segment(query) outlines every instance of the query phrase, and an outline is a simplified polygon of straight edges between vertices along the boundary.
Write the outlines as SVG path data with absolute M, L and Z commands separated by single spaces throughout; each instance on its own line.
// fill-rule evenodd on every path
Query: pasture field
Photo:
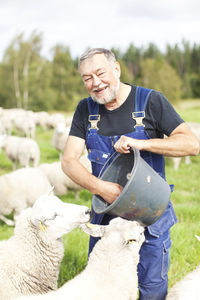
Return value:
M 182 159 L 178 171 L 174 171 L 173 167 L 173 163 L 170 158 L 166 158 L 166 175 L 168 183 L 175 185 L 174 191 L 171 198 L 178 218 L 178 222 L 171 230 L 172 245 L 170 258 L 169 283 L 169 287 L 179 280 L 190 271 L 192 271 L 200 262 L 200 245 L 194 234 L 200 235 L 200 186 L 199 181 L 200 173 L 199 169 L 200 163 L 200 156 L 191 158 L 191 165 L 186 165 Z M 61 265 L 58 285 L 60 286 L 80 272 L 84 269 L 87 263 L 87 257 L 89 237 L 78 228 L 64 237 L 65 254 Z M 41 163 L 59 161 L 59 155 L 57 150 L 53 148 L 51 141 L 53 134 L 53 129 L 44 131 L 39 127 L 36 132 L 36 140 L 39 144 L 41 153 Z M 200 122 L 200 101 L 185 101 L 178 106 L 176 108 L 185 121 Z M 79 198 L 77 201 L 73 192 L 69 192 L 67 195 L 60 197 L 63 201 L 91 206 L 91 202 L 92 194 L 83 189 L 79 194 Z M 0 152 L 0 175 L 7 173 L 12 171 L 12 165 L 5 155 L 3 151 Z M 13 235 L 13 228 L 6 225 L 0 220 L 0 240 L 7 239 Z

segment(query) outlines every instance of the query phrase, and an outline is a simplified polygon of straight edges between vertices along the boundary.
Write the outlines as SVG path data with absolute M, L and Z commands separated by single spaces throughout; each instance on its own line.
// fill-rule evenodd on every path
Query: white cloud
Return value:
M 69 46 L 73 56 L 80 55 L 88 46 L 93 47 L 100 46 L 110 48 L 114 46 L 125 50 L 131 42 L 138 46 L 142 45 L 146 46 L 150 42 L 154 42 L 162 51 L 165 47 L 166 43 L 173 44 L 179 42 L 183 39 L 193 42 L 200 43 L 200 37 L 199 33 L 200 23 L 200 7 L 199 0 L 111 0 L 73 0 L 5 0 L 0 0 L 0 30 L 1 34 L 0 45 L 0 58 L 15 35 L 23 31 L 27 37 L 35 29 L 43 33 L 43 48 L 42 52 L 45 56 L 49 56 L 50 49 L 58 43 Z

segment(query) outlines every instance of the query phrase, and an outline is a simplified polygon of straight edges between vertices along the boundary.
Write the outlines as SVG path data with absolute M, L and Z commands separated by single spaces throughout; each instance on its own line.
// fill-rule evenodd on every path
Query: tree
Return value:
M 163 59 L 159 57 L 160 58 L 154 59 L 147 59 L 142 62 L 141 67 L 141 73 L 140 84 L 146 87 L 154 89 L 161 92 L 169 99 L 171 103 L 176 103 L 181 97 L 181 80 L 180 78 L 174 69 Z
M 155 58 L 155 59 L 160 56 L 161 56 L 161 53 L 157 46 L 153 43 L 150 43 L 147 48 L 146 50 L 145 48 L 143 55 L 144 59 L 149 58 Z
M 124 82 L 132 84 L 134 80 L 133 74 L 132 74 L 123 60 L 119 59 L 118 60 L 119 64 L 120 62 L 121 74 L 120 79 L 123 83 Z
M 12 78 L 11 73 L 12 75 L 12 71 L 11 67 L 3 63 L 1 63 L 0 66 L 0 106 L 6 108 L 7 108 L 11 107 L 15 105 L 13 99 L 14 90 L 12 84 L 11 85 Z
M 127 50 L 122 57 L 123 61 L 124 61 L 132 75 L 136 80 L 140 73 L 140 69 L 142 58 L 142 49 L 137 48 L 132 44 L 131 43 Z
M 80 76 L 75 65 L 75 62 L 72 60 L 69 48 L 62 45 L 57 45 L 53 50 L 54 54 L 53 58 L 52 67 L 53 73 L 51 85 L 54 90 L 56 94 L 56 105 L 55 109 L 73 110 L 76 106 L 78 101 L 82 96 L 86 96 L 86 92 L 85 90 Z
M 30 93 L 30 87 L 36 79 L 38 66 L 39 66 L 42 60 L 40 55 L 42 36 L 35 31 L 33 31 L 27 41 L 24 40 L 24 34 L 22 33 L 15 37 L 11 43 L 6 50 L 5 54 L 3 58 L 3 62 L 10 70 L 12 75 L 11 79 L 9 78 L 7 79 L 11 80 L 11 85 L 13 88 L 15 94 L 11 96 L 15 99 L 15 107 L 22 107 L 26 109 L 29 107 Z

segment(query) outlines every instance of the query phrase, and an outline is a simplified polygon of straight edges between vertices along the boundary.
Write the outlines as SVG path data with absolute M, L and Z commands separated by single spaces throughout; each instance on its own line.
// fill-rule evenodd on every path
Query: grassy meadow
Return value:
M 170 158 L 166 158 L 166 175 L 169 184 L 175 184 L 174 191 L 171 198 L 178 218 L 178 222 L 171 230 L 172 245 L 171 252 L 171 263 L 169 273 L 169 287 L 179 280 L 190 271 L 192 271 L 200 262 L 200 245 L 194 234 L 200 235 L 200 186 L 199 181 L 200 173 L 199 169 L 200 161 L 200 156 L 191 158 L 191 165 L 185 165 L 183 158 L 177 172 L 173 168 L 173 163 Z M 80 272 L 86 266 L 87 260 L 88 244 L 89 236 L 77 229 L 64 237 L 65 254 L 61 265 L 58 285 L 60 286 Z M 36 139 L 39 144 L 41 152 L 41 163 L 47 162 L 51 162 L 59 160 L 59 155 L 57 150 L 53 148 L 51 141 L 53 134 L 53 130 L 44 131 L 40 128 L 37 128 L 36 135 Z M 200 122 L 200 101 L 194 100 L 189 101 L 182 101 L 176 108 L 185 121 Z M 60 197 L 63 201 L 85 205 L 90 207 L 92 195 L 87 190 L 82 190 L 79 195 L 79 199 L 77 201 L 73 192 L 69 192 L 67 195 Z M 12 171 L 12 165 L 5 155 L 3 151 L 0 152 L 0 175 L 7 173 Z M 13 228 L 8 226 L 0 220 L 0 240 L 7 239 L 13 235 Z

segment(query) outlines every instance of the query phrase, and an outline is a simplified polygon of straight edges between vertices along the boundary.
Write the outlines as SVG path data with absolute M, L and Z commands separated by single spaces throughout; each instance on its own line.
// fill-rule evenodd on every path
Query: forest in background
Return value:
M 0 106 L 4 108 L 11 108 L 16 107 L 36 111 L 44 110 L 49 111 L 53 110 L 70 112 L 74 110 L 79 100 L 88 96 L 77 69 L 78 58 L 72 58 L 68 45 L 56 45 L 51 49 L 52 53 L 52 59 L 50 60 L 41 55 L 42 45 L 42 34 L 34 30 L 26 40 L 23 33 L 17 35 L 8 46 L 0 63 Z M 171 45 L 167 45 L 164 53 L 160 51 L 156 45 L 151 42 L 146 48 L 142 47 L 136 47 L 132 42 L 124 52 L 118 48 L 111 49 L 115 54 L 121 66 L 121 81 L 143 86 L 157 90 L 163 93 L 172 104 L 177 104 L 181 99 L 200 98 L 200 45 L 195 43 L 192 45 L 188 42 L 184 40 L 179 44 Z

